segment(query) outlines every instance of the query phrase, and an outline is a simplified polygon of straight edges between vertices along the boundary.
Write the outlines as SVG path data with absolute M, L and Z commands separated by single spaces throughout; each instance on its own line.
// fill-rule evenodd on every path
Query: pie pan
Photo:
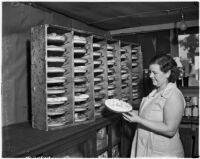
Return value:
M 108 44 L 107 45 L 107 49 L 110 50 L 114 49 L 114 47 Z
M 65 62 L 65 58 L 63 57 L 47 57 L 47 60 L 45 61 L 50 62 Z
M 47 94 L 60 94 L 65 93 L 65 92 L 64 88 L 63 90 L 47 90 Z
M 97 107 L 99 107 L 103 104 L 95 102 L 94 106 Z
M 87 59 L 75 58 L 74 61 L 74 63 L 79 64 L 86 64 L 87 63 Z
M 98 43 L 93 43 L 93 47 L 96 48 L 100 48 L 102 46 Z
M 123 113 L 130 112 L 132 110 L 132 106 L 130 104 L 118 99 L 107 99 L 106 101 L 105 99 L 105 104 L 107 108 L 115 112 L 119 113 Z
M 132 63 L 132 67 L 135 67 L 139 64 L 136 63 Z
M 132 60 L 137 60 L 139 58 L 136 56 L 132 56 Z
M 66 107 L 58 107 L 56 108 L 48 108 L 48 115 L 51 116 L 64 114 L 67 110 Z
M 101 57 L 99 56 L 101 56 L 101 52 L 93 52 L 93 56 Z
M 65 72 L 65 69 L 60 67 L 47 67 L 47 72 L 51 73 L 64 72 Z
M 66 40 L 65 36 L 56 34 L 57 33 L 50 33 L 52 34 L 47 34 L 47 40 L 52 41 L 56 41 L 54 42 L 59 41 L 64 42 Z
M 86 51 L 86 50 L 81 48 L 74 48 L 74 53 L 84 53 L 85 55 Z
M 137 53 L 138 50 L 136 49 L 132 49 L 131 52 L 133 53 Z
M 75 96 L 75 100 L 74 98 L 75 102 L 79 102 L 86 101 L 89 97 L 89 95 L 85 94 L 81 94 L 83 95 Z
M 100 73 L 104 71 L 104 69 L 100 68 L 96 68 L 98 69 L 94 69 L 94 73 Z
M 47 78 L 47 83 L 61 83 L 65 82 L 65 77 L 55 77 L 51 78 Z
M 103 62 L 100 60 L 94 60 L 93 64 L 94 62 L 94 65 L 99 65 Z
M 60 46 L 50 45 L 47 46 L 47 51 L 53 51 L 64 52 L 65 50 L 65 48 Z

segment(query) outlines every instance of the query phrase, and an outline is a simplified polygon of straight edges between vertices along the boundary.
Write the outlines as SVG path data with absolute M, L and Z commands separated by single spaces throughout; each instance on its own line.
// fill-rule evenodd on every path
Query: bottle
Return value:
M 193 118 L 198 118 L 199 117 L 199 113 L 198 102 L 198 98 L 197 97 L 193 97 L 192 99 L 192 103 L 193 107 L 192 114 Z
M 187 96 L 185 97 L 186 103 L 185 112 L 184 113 L 187 118 L 190 118 L 192 114 L 191 103 L 190 104 L 191 98 L 192 97 Z
M 180 72 L 179 76 L 176 82 L 177 83 L 177 87 L 180 87 L 178 88 L 183 87 L 183 72 L 184 72 L 182 67 L 178 67 L 178 68 Z
M 189 118 L 190 118 L 192 114 L 190 102 L 186 102 L 185 112 L 185 116 Z

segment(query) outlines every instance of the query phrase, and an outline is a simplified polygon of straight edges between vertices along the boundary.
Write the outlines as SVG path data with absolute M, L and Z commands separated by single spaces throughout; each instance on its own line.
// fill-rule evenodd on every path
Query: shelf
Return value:
M 106 151 L 108 151 L 108 146 L 104 147 L 106 148 L 103 148 L 97 152 L 97 156 L 101 155 L 103 153 Z
M 182 124 L 192 124 L 199 125 L 199 118 L 185 117 L 183 117 L 181 123 Z
M 120 144 L 120 139 L 118 139 L 118 140 L 113 143 L 112 142 L 112 147 L 116 146 L 116 145 Z
M 43 131 L 32 128 L 30 123 L 27 122 L 18 124 L 10 125 L 2 128 L 2 134 L 3 149 L 2 153 L 3 157 L 19 157 L 36 156 L 39 154 L 43 154 L 43 156 L 53 156 L 56 149 L 66 148 L 65 150 L 87 140 L 94 140 L 93 144 L 96 144 L 95 137 L 96 131 L 100 128 L 118 121 L 121 119 L 119 115 L 113 115 L 108 117 L 96 119 L 95 122 L 79 125 L 74 126 L 58 130 L 52 131 Z M 94 145 L 91 147 L 93 148 L 96 146 Z
M 199 87 L 197 86 L 193 86 L 189 87 L 183 87 L 179 88 L 185 97 L 186 96 L 199 96 Z
M 134 106 L 139 103 L 132 91 L 136 86 L 140 90 L 142 90 L 142 61 L 141 46 L 130 43 L 126 43 L 116 39 L 108 39 L 108 38 L 95 35 L 89 32 L 72 28 L 59 27 L 56 25 L 43 24 L 45 25 L 35 26 L 31 28 L 31 83 L 31 99 L 32 103 L 31 107 L 32 117 L 32 127 L 41 130 L 50 131 L 92 122 L 97 118 L 104 116 L 104 100 L 111 98 L 117 98 L 128 102 Z M 68 110 L 58 115 L 57 111 L 61 109 Z M 82 107 L 81 111 L 77 111 L 77 106 Z M 138 92 L 138 97 L 141 98 L 141 92 Z M 132 66 L 133 62 L 138 65 Z M 138 79 L 133 79 L 136 75 Z M 51 110 L 51 114 L 47 113 Z M 88 109 L 85 109 L 86 104 Z M 135 84 L 133 87 L 133 80 Z

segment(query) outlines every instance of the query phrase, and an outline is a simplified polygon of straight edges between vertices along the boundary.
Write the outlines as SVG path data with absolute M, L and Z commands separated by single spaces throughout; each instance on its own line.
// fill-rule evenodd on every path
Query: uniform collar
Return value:
M 161 92 L 161 96 L 165 98 L 167 98 L 170 94 L 170 92 L 174 89 L 172 88 L 177 88 L 176 84 L 174 83 L 170 83 L 172 82 L 168 83 L 167 87 Z M 157 89 L 154 89 L 149 95 L 149 97 L 154 97 L 157 93 Z

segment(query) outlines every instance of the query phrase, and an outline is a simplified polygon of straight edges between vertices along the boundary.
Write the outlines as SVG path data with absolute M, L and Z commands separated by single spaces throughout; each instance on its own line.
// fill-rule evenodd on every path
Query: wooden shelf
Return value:
M 116 146 L 116 145 L 120 144 L 120 139 L 118 139 L 118 140 L 113 143 L 112 142 L 112 147 Z
M 193 86 L 189 87 L 183 87 L 179 88 L 182 92 L 184 96 L 199 96 L 199 87 L 197 86 Z
M 190 118 L 186 117 L 183 117 L 181 123 L 182 124 L 194 124 L 199 125 L 199 118 L 195 118 L 189 117 Z
M 106 148 L 103 148 L 97 152 L 97 156 L 101 155 L 103 153 L 106 151 L 108 151 L 108 146 L 104 147 Z
M 43 24 L 45 25 L 36 26 L 31 28 L 31 75 L 32 127 L 40 130 L 44 130 L 48 131 L 53 130 L 62 129 L 76 125 L 84 124 L 92 122 L 97 118 L 103 116 L 105 106 L 104 102 L 106 99 L 113 98 L 121 99 L 128 102 L 134 106 L 138 104 L 139 100 L 134 97 L 141 98 L 142 79 L 142 59 L 141 46 L 130 43 L 126 43 L 115 39 L 98 36 L 90 32 L 85 31 L 72 28 L 68 28 L 55 25 Z
M 94 122 L 70 127 L 53 131 L 43 131 L 32 128 L 30 123 L 27 122 L 3 127 L 2 134 L 3 138 L 3 149 L 2 153 L 3 157 L 11 157 L 44 156 L 51 157 L 55 155 L 61 151 L 65 151 L 70 148 L 77 145 L 86 142 L 90 142 L 86 147 L 87 151 L 89 151 L 89 155 L 87 157 L 96 157 L 95 151 L 96 152 L 95 148 L 96 142 L 96 131 L 101 127 L 113 124 L 113 122 L 117 122 L 122 119 L 120 115 L 115 114 L 108 117 L 96 119 L 96 121 Z

